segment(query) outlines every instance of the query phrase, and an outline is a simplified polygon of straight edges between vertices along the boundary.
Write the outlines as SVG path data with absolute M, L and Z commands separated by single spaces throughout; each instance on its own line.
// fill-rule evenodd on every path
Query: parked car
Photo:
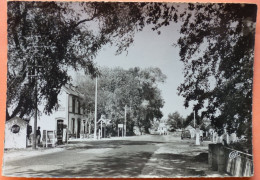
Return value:
M 187 138 L 191 139 L 191 135 L 189 130 L 186 130 L 182 131 L 181 135 L 181 139 Z

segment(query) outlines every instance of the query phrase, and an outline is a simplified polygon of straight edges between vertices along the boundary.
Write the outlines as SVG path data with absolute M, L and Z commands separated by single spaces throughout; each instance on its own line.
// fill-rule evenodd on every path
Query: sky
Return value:
M 190 107 L 186 109 L 183 105 L 185 99 L 177 95 L 177 87 L 184 81 L 183 72 L 183 64 L 180 60 L 179 53 L 179 47 L 172 44 L 176 43 L 180 35 L 178 30 L 180 29 L 180 24 L 173 24 L 171 25 L 160 29 L 161 33 L 159 36 L 155 31 L 151 31 L 151 27 L 145 27 L 142 32 L 137 32 L 134 39 L 134 42 L 128 50 L 128 53 L 125 52 L 119 55 L 115 55 L 116 47 L 108 45 L 103 48 L 98 55 L 94 61 L 98 66 L 117 67 L 121 67 L 125 69 L 128 69 L 132 67 L 138 67 L 142 68 L 151 67 L 159 67 L 162 71 L 167 77 L 165 84 L 160 84 L 159 87 L 161 90 L 163 98 L 165 102 L 164 106 L 162 109 L 163 114 L 163 118 L 167 118 L 168 114 L 177 111 L 184 117 L 188 115 L 192 112 L 192 108 Z

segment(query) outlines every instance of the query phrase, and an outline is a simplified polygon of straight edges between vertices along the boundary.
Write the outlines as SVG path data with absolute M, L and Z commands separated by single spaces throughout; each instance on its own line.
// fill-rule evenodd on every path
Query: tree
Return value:
M 186 118 L 184 122 L 184 127 L 188 126 L 189 125 L 193 126 L 194 128 L 194 112 L 193 112 L 189 114 Z M 203 122 L 203 121 L 202 117 L 195 112 L 195 127 L 198 126 L 200 126 Z
M 186 20 L 181 29 L 182 36 L 178 42 L 181 49 L 180 54 L 181 60 L 185 66 L 184 72 L 185 80 L 179 87 L 179 94 L 185 98 L 185 106 L 188 107 L 190 102 L 194 102 L 194 109 L 196 112 L 201 111 L 201 118 L 206 117 L 212 120 L 212 124 L 218 129 L 223 129 L 225 124 L 230 132 L 233 128 L 238 129 L 243 128 L 244 133 L 246 133 L 251 141 L 252 104 L 252 93 L 253 71 L 254 31 L 256 16 L 256 6 L 248 4 L 244 5 L 238 4 L 207 4 L 203 5 L 199 4 L 190 4 L 188 9 L 192 12 L 187 15 Z
M 77 70 L 81 69 L 95 77 L 99 72 L 93 62 L 93 60 L 103 45 L 116 43 L 114 44 L 118 47 L 117 54 L 123 51 L 132 43 L 133 35 L 137 28 L 142 29 L 143 26 L 140 20 L 140 10 L 137 4 L 123 3 L 106 3 L 82 2 L 78 3 L 64 2 L 8 2 L 8 75 L 7 84 L 8 88 L 7 99 L 7 120 L 15 116 L 23 117 L 30 116 L 34 111 L 35 103 L 35 98 L 32 93 L 36 83 L 36 79 L 30 79 L 28 76 L 29 66 L 34 76 L 36 73 L 36 66 L 41 65 L 45 70 L 40 71 L 38 77 L 39 86 L 38 99 L 45 101 L 45 113 L 51 113 L 53 109 L 57 108 L 57 96 L 60 91 L 62 86 L 69 82 L 71 78 L 67 71 L 71 69 Z
M 180 113 L 176 111 L 176 112 L 168 114 L 168 118 L 166 123 L 169 127 L 171 129 L 168 129 L 172 132 L 176 130 L 177 129 L 183 128 L 184 118 L 179 114 Z
M 128 133 L 132 134 L 134 126 L 138 126 L 141 131 L 143 127 L 146 132 L 148 132 L 154 119 L 158 119 L 162 117 L 161 109 L 164 103 L 157 85 L 165 80 L 166 76 L 157 68 L 149 68 L 141 70 L 140 68 L 132 68 L 128 70 L 125 70 L 121 68 L 100 68 L 100 76 L 98 79 L 98 118 L 102 114 L 106 115 L 111 121 L 115 135 L 117 124 L 124 123 L 125 110 L 127 114 L 127 127 Z M 88 76 L 83 78 L 77 78 L 78 80 L 77 84 L 82 91 L 85 92 L 85 102 L 89 108 L 93 111 L 94 103 L 94 89 L 93 82 L 90 82 L 92 78 Z
M 30 95 L 35 84 L 34 80 L 26 82 L 27 76 L 26 69 L 29 65 L 33 66 L 38 63 L 45 67 L 44 71 L 40 72 L 39 79 L 40 84 L 39 91 L 39 98 L 47 101 L 45 110 L 48 114 L 57 104 L 57 96 L 62 85 L 66 84 L 71 79 L 67 72 L 68 67 L 77 70 L 81 68 L 94 76 L 99 73 L 93 63 L 93 59 L 104 44 L 115 44 L 118 48 L 116 53 L 119 54 L 127 49 L 132 44 L 135 33 L 142 30 L 145 25 L 152 25 L 152 29 L 159 34 L 162 27 L 167 26 L 171 23 L 181 23 L 180 37 L 177 43 L 180 49 L 179 55 L 185 67 L 184 72 L 185 81 L 178 88 L 179 94 L 185 98 L 184 106 L 188 107 L 192 102 L 197 116 L 200 112 L 202 120 L 205 116 L 212 120 L 212 124 L 219 129 L 223 129 L 223 124 L 227 126 L 229 130 L 233 128 L 246 133 L 251 141 L 251 126 L 253 67 L 254 35 L 256 15 L 256 5 L 248 4 L 182 4 L 180 9 L 180 4 L 170 3 L 115 3 L 93 2 L 66 3 L 54 2 L 8 2 L 8 71 L 7 119 L 16 115 L 22 116 L 31 114 L 34 100 Z M 160 111 L 147 119 L 159 117 Z M 8 113 L 8 109 L 12 109 L 12 115 Z M 146 85 L 145 80 L 142 84 L 144 89 Z M 17 78 L 18 74 L 22 74 L 21 78 Z M 152 108 L 150 103 L 147 108 Z M 153 89 L 148 87 L 147 91 Z M 145 78 L 146 73 L 142 72 Z
M 179 54 L 185 68 L 183 72 L 185 80 L 178 88 L 179 94 L 185 98 L 184 106 L 187 107 L 192 103 L 197 117 L 200 112 L 202 120 L 205 117 L 211 119 L 213 126 L 221 132 L 225 125 L 229 132 L 237 130 L 239 135 L 245 134 L 248 136 L 249 144 L 251 144 L 252 128 L 252 96 L 253 68 L 256 14 L 257 6 L 253 4 L 186 4 L 178 9 L 178 4 L 164 4 L 156 3 L 143 6 L 151 11 L 149 12 L 147 23 L 154 24 L 153 30 L 157 31 L 160 35 L 160 28 L 174 22 L 181 23 L 180 37 L 177 43 L 180 49 Z

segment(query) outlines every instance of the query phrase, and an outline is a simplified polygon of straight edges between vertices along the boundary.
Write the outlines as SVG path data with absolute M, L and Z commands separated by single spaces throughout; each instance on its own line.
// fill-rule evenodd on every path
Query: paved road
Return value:
M 48 177 L 169 177 L 192 176 L 220 176 L 214 172 L 210 171 L 207 164 L 207 144 L 200 146 L 195 146 L 193 140 L 182 140 L 178 137 L 168 136 L 145 135 L 145 136 L 130 137 L 123 140 L 90 141 L 71 144 L 64 146 L 64 150 L 62 151 L 46 154 L 39 154 L 39 156 L 30 157 L 18 160 L 5 160 L 5 164 L 3 170 L 5 176 Z

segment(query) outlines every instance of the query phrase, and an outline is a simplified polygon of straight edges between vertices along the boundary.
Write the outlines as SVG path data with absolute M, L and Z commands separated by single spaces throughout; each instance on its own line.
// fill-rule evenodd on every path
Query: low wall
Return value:
M 231 176 L 244 177 L 248 177 L 253 176 L 253 156 L 233 149 L 228 148 L 219 143 L 220 144 L 209 144 L 209 149 L 208 160 L 209 165 L 212 169 L 213 170 L 218 171 L 221 173 L 227 173 L 231 175 Z

